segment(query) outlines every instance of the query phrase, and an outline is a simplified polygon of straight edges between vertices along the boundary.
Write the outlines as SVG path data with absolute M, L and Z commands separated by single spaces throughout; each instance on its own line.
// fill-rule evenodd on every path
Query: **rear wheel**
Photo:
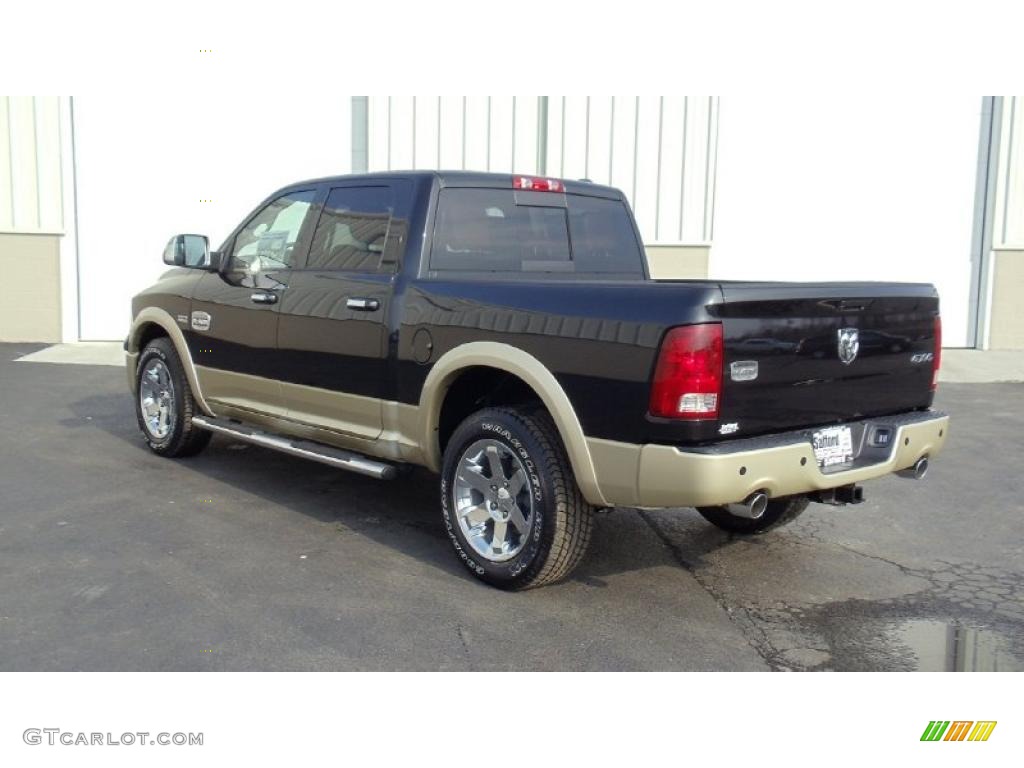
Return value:
M 809 499 L 805 496 L 792 496 L 768 500 L 764 514 L 760 518 L 754 519 L 743 518 L 729 513 L 728 508 L 723 506 L 713 507 L 698 507 L 697 511 L 707 520 L 716 526 L 731 533 L 742 534 L 762 534 L 792 522 L 808 507 Z
M 557 430 L 546 412 L 493 407 L 470 415 L 454 432 L 446 447 L 441 479 L 442 511 L 449 536 L 461 561 L 475 576 L 494 586 L 509 590 L 520 590 L 559 581 L 569 574 L 583 557 L 590 540 L 592 524 L 592 509 L 579 492 Z
M 139 426 L 151 450 L 159 455 L 171 457 L 183 457 L 196 454 L 209 443 L 212 433 L 192 426 L 192 416 L 200 412 L 189 387 L 182 364 L 170 339 L 163 337 L 154 340 L 146 346 L 140 355 L 136 373 L 137 393 L 135 404 Z

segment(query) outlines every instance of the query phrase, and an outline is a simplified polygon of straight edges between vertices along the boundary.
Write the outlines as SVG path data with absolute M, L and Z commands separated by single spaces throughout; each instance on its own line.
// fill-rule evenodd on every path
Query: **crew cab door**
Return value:
M 280 383 L 277 376 L 276 354 L 279 308 L 296 261 L 305 255 L 311 234 L 316 188 L 290 191 L 268 202 L 256 210 L 232 236 L 222 250 L 221 271 L 208 273 L 199 282 L 193 295 L 187 337 L 202 391 L 206 399 L 219 415 L 229 415 L 244 419 L 250 413 L 280 414 L 282 408 Z
M 405 234 L 405 211 L 412 183 L 401 179 L 331 185 L 328 189 L 305 263 L 293 272 L 280 309 L 278 341 L 284 401 L 288 419 L 318 428 L 317 438 L 332 443 L 358 447 L 360 441 L 377 439 L 382 430 L 382 402 L 394 398 L 388 362 L 389 322 L 394 283 Z

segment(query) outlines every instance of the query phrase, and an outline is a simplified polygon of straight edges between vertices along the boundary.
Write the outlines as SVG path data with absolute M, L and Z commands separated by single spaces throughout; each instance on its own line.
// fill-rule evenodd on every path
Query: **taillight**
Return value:
M 652 382 L 649 411 L 652 416 L 692 420 L 718 419 L 722 382 L 723 348 L 722 324 L 711 323 L 677 327 L 668 331 L 662 343 Z
M 937 388 L 941 361 L 942 339 L 942 332 L 941 317 L 937 315 L 934 319 L 934 349 L 933 358 L 931 390 L 936 392 Z
M 564 184 L 560 180 L 547 178 L 542 178 L 519 176 L 513 176 L 513 188 L 517 189 L 534 191 L 565 192 Z

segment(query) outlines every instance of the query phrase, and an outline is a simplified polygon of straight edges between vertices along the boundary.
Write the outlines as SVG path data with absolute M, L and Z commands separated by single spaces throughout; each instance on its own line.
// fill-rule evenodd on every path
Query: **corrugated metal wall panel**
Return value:
M 369 97 L 368 122 L 368 170 L 444 168 L 531 174 L 541 172 L 567 178 L 586 178 L 621 188 L 630 199 L 646 242 L 664 244 L 701 244 L 711 240 L 713 224 L 715 156 L 717 137 L 717 99 L 708 97 L 498 96 L 490 97 Z M 546 122 L 541 99 L 546 98 Z
M 465 126 L 462 151 L 464 160 L 462 167 L 467 169 L 482 170 L 490 170 L 490 109 L 491 97 L 466 97 L 465 104 Z
M 62 97 L 28 97 L 0 96 L 0 231 L 23 233 L 64 233 L 61 141 L 60 133 Z
M 585 178 L 622 189 L 630 199 L 646 242 L 664 244 L 699 244 L 710 240 L 713 205 L 714 150 L 717 138 L 717 98 L 669 96 L 657 97 L 591 97 L 551 97 L 548 131 L 548 172 L 570 178 Z
M 468 169 L 485 171 L 535 173 L 537 169 L 538 97 L 497 96 L 493 97 L 369 97 L 368 169 L 372 171 L 412 169 Z
M 609 176 L 605 177 L 611 185 L 621 189 L 632 198 L 634 190 L 634 168 L 636 137 L 635 105 L 638 97 L 611 97 L 610 101 L 611 125 L 609 131 L 610 157 L 609 162 Z
M 443 168 L 454 169 L 463 167 L 463 120 L 465 99 L 461 97 L 438 97 L 438 152 L 439 156 L 438 167 Z
M 493 96 L 490 102 L 489 170 L 496 172 L 505 172 L 512 173 L 513 144 L 514 140 L 513 129 L 513 110 L 514 104 L 513 97 Z M 479 137 L 470 136 L 469 140 L 479 140 Z
M 640 98 L 637 107 L 636 123 L 637 139 L 634 149 L 635 164 L 634 173 L 635 182 L 631 202 L 645 242 L 657 242 L 656 227 L 658 200 L 658 157 L 660 149 L 659 130 L 661 112 L 659 98 Z
M 53 232 L 62 232 L 64 228 L 62 181 L 63 177 L 60 124 L 61 118 L 61 101 L 56 98 L 41 98 L 36 100 L 37 189 L 39 203 L 38 216 L 39 228 L 44 231 Z
M 15 194 L 13 184 L 10 133 L 10 97 L 2 97 L 0 101 L 0 231 L 13 229 L 14 223 L 14 198 Z
M 1024 249 L 1024 96 L 1005 96 L 1003 100 L 998 172 L 996 188 L 996 200 L 993 239 L 994 247 L 998 249 Z
M 509 172 L 537 173 L 539 169 L 537 152 L 539 111 L 538 106 L 539 98 L 534 96 L 520 96 L 515 98 L 513 155 L 511 164 L 509 168 Z

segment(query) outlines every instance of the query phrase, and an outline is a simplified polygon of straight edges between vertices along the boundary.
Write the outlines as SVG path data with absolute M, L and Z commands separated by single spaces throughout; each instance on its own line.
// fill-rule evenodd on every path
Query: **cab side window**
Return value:
M 294 248 L 315 196 L 315 190 L 306 190 L 286 194 L 270 202 L 252 218 L 236 236 L 229 259 L 229 271 L 254 274 L 262 271 L 288 269 L 295 264 Z
M 363 187 L 340 187 L 332 189 L 325 204 L 315 231 L 307 263 L 308 269 L 373 272 L 380 270 L 393 212 L 393 192 L 391 186 L 367 186 Z

